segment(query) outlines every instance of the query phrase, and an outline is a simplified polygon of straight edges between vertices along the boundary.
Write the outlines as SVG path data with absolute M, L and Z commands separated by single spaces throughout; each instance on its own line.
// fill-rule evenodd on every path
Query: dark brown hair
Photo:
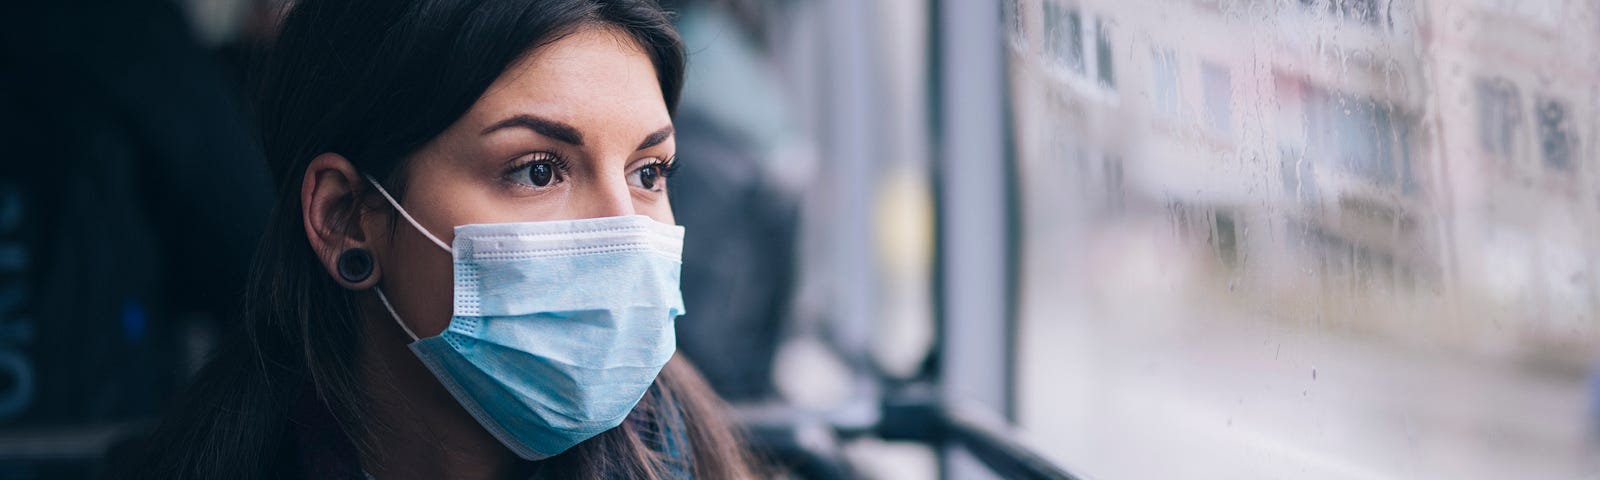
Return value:
M 325 152 L 339 152 L 360 170 L 382 180 L 399 197 L 405 190 L 400 178 L 404 159 L 461 117 L 501 73 L 524 54 L 586 25 L 604 25 L 630 36 L 652 60 L 669 111 L 676 107 L 685 68 L 685 52 L 665 12 L 652 0 L 300 0 L 288 14 L 262 73 L 257 107 L 265 151 L 279 191 L 268 230 L 259 247 L 246 294 L 241 332 L 224 343 L 131 463 L 113 475 L 147 478 L 278 478 L 294 445 L 289 422 L 298 399 L 313 398 L 325 406 L 348 438 L 364 438 L 363 429 L 373 429 L 358 363 L 363 332 L 356 293 L 342 288 L 329 277 L 303 234 L 299 181 L 312 157 Z M 720 402 L 691 365 L 675 357 L 624 424 L 539 464 L 541 478 L 662 478 L 683 471 L 702 479 L 750 477 L 752 470 L 734 432 L 722 417 Z M 681 455 L 666 455 L 659 449 L 665 431 L 682 440 Z

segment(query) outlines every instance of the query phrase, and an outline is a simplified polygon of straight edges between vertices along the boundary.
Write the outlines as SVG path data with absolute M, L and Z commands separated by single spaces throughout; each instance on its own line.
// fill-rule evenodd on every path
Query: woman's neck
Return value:
M 520 460 L 475 421 L 406 346 L 411 341 L 390 321 L 380 322 L 367 320 L 366 344 L 361 355 L 364 386 L 371 401 L 369 413 L 373 421 L 363 441 L 369 448 L 360 448 L 362 468 L 378 480 L 388 480 L 450 478 L 457 479 L 502 479 L 507 477 Z

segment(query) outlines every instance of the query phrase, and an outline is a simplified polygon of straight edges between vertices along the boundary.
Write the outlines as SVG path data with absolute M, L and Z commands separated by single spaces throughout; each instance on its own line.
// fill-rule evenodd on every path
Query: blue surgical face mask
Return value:
M 540 461 L 619 425 L 639 401 L 675 351 L 674 321 L 685 312 L 679 286 L 683 227 L 656 222 L 645 216 L 608 217 L 582 220 L 468 225 L 454 227 L 453 249 L 423 228 L 374 179 L 367 178 L 403 217 L 429 239 L 452 254 L 454 261 L 454 303 L 452 321 L 441 335 L 416 340 L 409 347 L 477 421 L 521 458 Z M 408 335 L 417 338 L 399 317 L 380 288 L 379 297 Z

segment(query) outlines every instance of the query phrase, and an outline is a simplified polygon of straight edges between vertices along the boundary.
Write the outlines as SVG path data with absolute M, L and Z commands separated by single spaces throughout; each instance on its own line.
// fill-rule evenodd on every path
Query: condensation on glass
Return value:
M 1595 144 L 1600 137 L 1600 4 L 1585 0 L 1004 0 L 1021 239 L 1017 391 L 1019 423 L 1051 457 L 1095 478 L 1592 478 L 1600 474 L 1600 355 L 1600 171 Z

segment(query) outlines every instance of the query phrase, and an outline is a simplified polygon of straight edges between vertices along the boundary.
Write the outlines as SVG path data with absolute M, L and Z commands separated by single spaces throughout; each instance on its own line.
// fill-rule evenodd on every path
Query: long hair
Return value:
M 669 111 L 675 110 L 685 69 L 685 52 L 665 12 L 652 0 L 301 0 L 291 9 L 261 73 L 256 107 L 266 156 L 279 192 L 266 234 L 258 248 L 244 300 L 241 331 L 225 341 L 129 464 L 120 465 L 114 475 L 145 478 L 277 478 L 295 453 L 289 425 L 298 399 L 314 398 L 324 406 L 349 439 L 360 439 L 376 422 L 365 415 L 369 401 L 358 364 L 363 332 L 356 293 L 346 290 L 330 279 L 304 235 L 299 181 L 313 156 L 335 151 L 403 197 L 403 160 L 455 122 L 510 65 L 533 49 L 552 42 L 586 25 L 604 25 L 629 35 L 652 61 Z M 554 478 L 659 478 L 686 471 L 701 479 L 750 477 L 750 464 L 733 431 L 720 415 L 721 404 L 691 366 L 674 357 L 624 424 L 540 463 L 539 475 Z M 664 455 L 658 447 L 664 430 L 683 438 L 682 455 Z

